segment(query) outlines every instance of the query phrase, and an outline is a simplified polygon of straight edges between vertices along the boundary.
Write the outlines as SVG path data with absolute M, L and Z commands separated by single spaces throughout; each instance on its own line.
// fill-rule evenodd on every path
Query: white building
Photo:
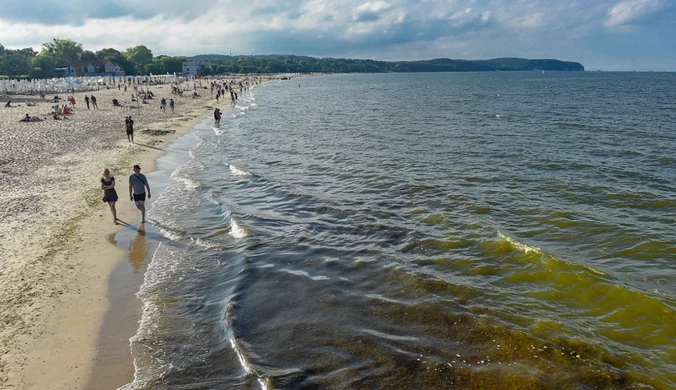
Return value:
M 182 65 L 182 73 L 185 75 L 190 75 L 195 76 L 201 73 L 205 66 L 211 66 L 208 64 L 199 62 L 183 62 Z

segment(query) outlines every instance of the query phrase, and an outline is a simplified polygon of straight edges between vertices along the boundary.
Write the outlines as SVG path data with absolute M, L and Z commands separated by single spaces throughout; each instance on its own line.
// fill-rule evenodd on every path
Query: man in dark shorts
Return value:
M 127 134 L 128 140 L 130 143 L 134 143 L 133 130 L 134 121 L 132 120 L 131 116 L 129 116 L 125 118 L 126 133 Z
M 151 191 L 146 177 L 140 173 L 141 169 L 139 165 L 134 165 L 132 174 L 129 178 L 129 190 L 130 200 L 134 201 L 137 207 L 142 213 L 142 219 L 141 223 L 145 223 L 145 219 L 146 213 L 144 204 L 146 199 L 146 188 L 147 190 L 147 197 L 151 199 Z

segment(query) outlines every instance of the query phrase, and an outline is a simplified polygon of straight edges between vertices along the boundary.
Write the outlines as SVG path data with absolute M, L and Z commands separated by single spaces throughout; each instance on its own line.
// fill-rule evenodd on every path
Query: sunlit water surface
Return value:
M 326 76 L 272 82 L 243 93 L 237 107 L 224 106 L 220 129 L 207 118 L 189 134 L 173 143 L 150 178 L 166 187 L 151 206 L 148 236 L 158 242 L 138 295 L 145 307 L 138 334 L 131 340 L 137 379 L 124 388 L 223 389 L 262 389 L 619 388 L 676 388 L 676 73 L 469 73 Z

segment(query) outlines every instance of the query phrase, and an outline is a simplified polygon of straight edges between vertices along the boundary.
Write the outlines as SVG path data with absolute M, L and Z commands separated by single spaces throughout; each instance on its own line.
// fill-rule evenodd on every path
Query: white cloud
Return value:
M 391 7 L 389 4 L 383 1 L 377 1 L 373 2 L 368 2 L 361 5 L 353 9 L 352 14 L 352 21 L 374 21 L 379 19 L 381 13 L 390 9 Z
M 459 11 L 450 16 L 450 19 L 455 20 L 462 20 L 467 18 L 467 16 L 469 16 L 472 10 L 471 8 L 466 8 L 465 10 L 461 11 Z
M 608 10 L 608 18 L 605 25 L 609 27 L 623 25 L 645 15 L 653 12 L 661 8 L 663 2 L 660 0 L 630 0 L 628 1 L 624 1 L 616 4 Z
M 518 2 L 517 4 L 507 6 L 503 5 L 495 10 L 495 18 L 500 24 L 510 29 L 533 29 L 542 27 L 554 23 L 557 19 L 566 16 L 556 13 L 561 5 L 549 7 L 543 6 L 536 2 Z
M 490 20 L 491 16 L 491 12 L 490 11 L 486 11 L 481 13 L 481 18 L 482 23 L 486 23 Z
M 34 10 L 29 12 L 16 0 L 0 0 L 0 44 L 12 49 L 31 47 L 39 51 L 43 43 L 55 38 L 69 38 L 81 43 L 85 49 L 94 51 L 110 47 L 120 50 L 140 44 L 148 46 L 155 55 L 189 55 L 209 53 L 256 54 L 286 54 L 383 59 L 460 58 L 472 59 L 510 56 L 559 58 L 576 61 L 576 53 L 587 61 L 594 54 L 621 59 L 626 39 L 636 46 L 655 47 L 655 63 L 675 63 L 670 69 L 676 70 L 676 54 L 669 48 L 669 37 L 676 36 L 676 0 L 339 0 L 252 0 L 245 2 L 234 0 L 166 0 L 161 2 L 154 0 L 121 0 L 114 2 L 83 0 L 71 0 L 71 7 L 48 7 L 54 0 L 33 0 Z M 612 32 L 623 30 L 625 34 L 608 34 L 605 28 L 613 26 Z M 603 66 L 585 63 L 588 68 L 597 69 Z

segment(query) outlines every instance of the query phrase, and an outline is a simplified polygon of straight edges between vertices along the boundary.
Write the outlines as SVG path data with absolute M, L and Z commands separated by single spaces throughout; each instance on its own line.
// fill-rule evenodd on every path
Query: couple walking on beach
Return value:
M 162 112 L 166 112 L 166 108 L 167 102 L 165 98 L 163 97 L 161 100 L 161 106 L 160 108 Z M 174 113 L 175 103 L 172 97 L 169 102 L 169 105 L 172 113 Z
M 91 95 L 91 99 L 89 96 L 85 95 L 84 99 L 88 110 L 89 108 L 90 110 L 90 102 L 91 100 L 91 104 L 94 109 L 98 109 L 97 102 L 97 101 L 94 95 Z
M 133 165 L 133 172 L 129 178 L 129 192 L 130 200 L 134 202 L 137 208 L 142 214 L 142 219 L 141 223 L 145 223 L 146 215 L 145 204 L 147 188 L 147 197 L 151 199 L 151 193 L 147 178 L 139 172 L 141 169 L 139 165 Z M 103 202 L 108 203 L 114 219 L 115 225 L 118 222 L 115 205 L 118 199 L 117 193 L 115 189 L 115 178 L 110 175 L 109 169 L 104 169 L 102 173 L 101 183 L 101 187 L 104 191 Z

